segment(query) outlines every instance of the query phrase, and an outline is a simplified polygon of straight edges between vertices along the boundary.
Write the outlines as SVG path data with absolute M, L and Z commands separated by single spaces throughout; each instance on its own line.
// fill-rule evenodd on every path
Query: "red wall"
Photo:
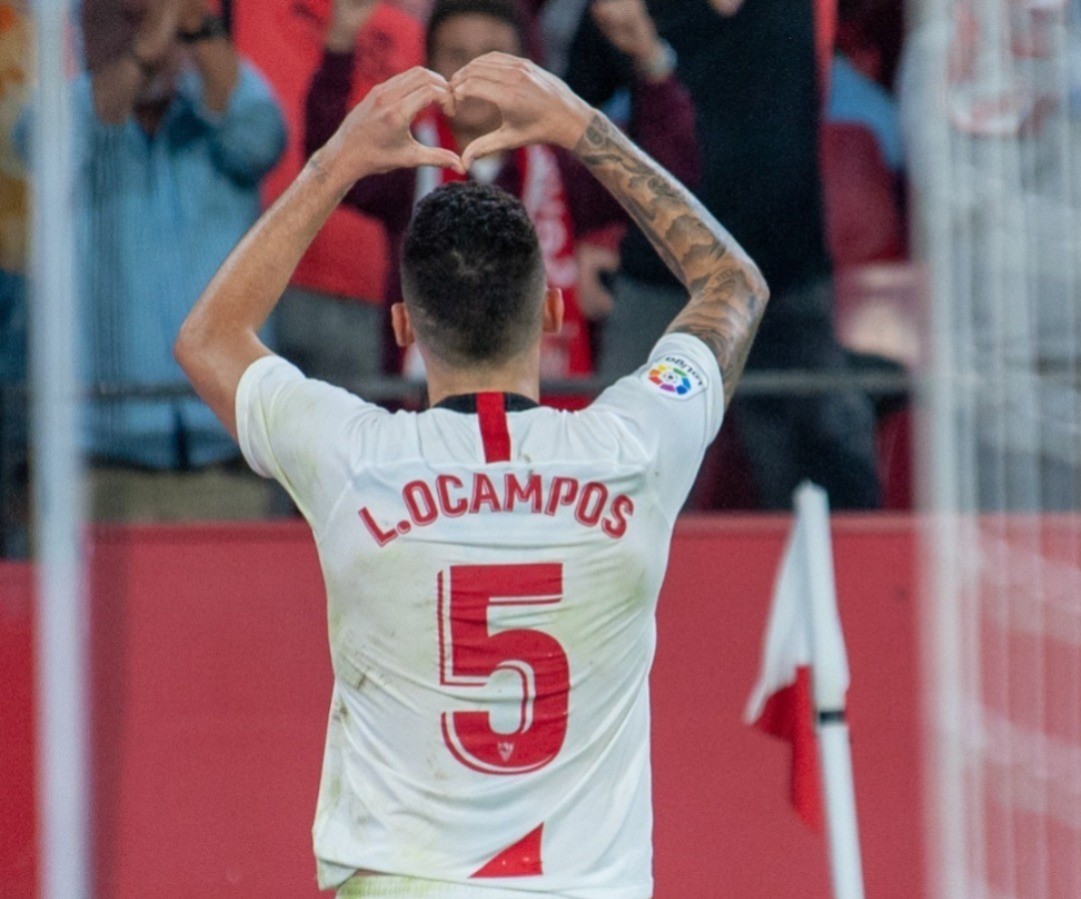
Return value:
M 33 811 L 32 744 L 33 737 L 31 664 L 31 573 L 29 567 L 0 563 L 0 896 L 29 897 L 33 886 Z
M 316 896 L 309 837 L 330 685 L 322 594 L 313 545 L 302 525 L 117 529 L 98 533 L 91 560 L 96 755 L 94 820 L 100 897 Z M 678 527 L 659 617 L 659 649 L 653 680 L 656 899 L 729 896 L 803 899 L 829 895 L 824 840 L 806 832 L 786 804 L 786 747 L 740 724 L 742 708 L 757 672 L 764 620 L 787 523 L 786 518 L 689 518 Z M 917 756 L 913 527 L 907 518 L 837 518 L 834 529 L 838 592 L 854 677 L 849 701 L 867 896 L 912 899 L 923 894 Z M 29 572 L 10 564 L 0 571 L 0 896 L 33 896 Z

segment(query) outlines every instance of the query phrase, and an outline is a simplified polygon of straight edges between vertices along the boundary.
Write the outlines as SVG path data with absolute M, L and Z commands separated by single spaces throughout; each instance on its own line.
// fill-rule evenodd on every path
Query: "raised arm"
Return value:
M 692 334 L 705 342 L 716 355 L 724 381 L 726 402 L 732 398 L 768 299 L 768 288 L 758 268 L 738 243 L 693 195 L 601 115 L 569 90 L 558 78 L 523 59 L 490 53 L 465 67 L 451 81 L 457 101 L 473 95 L 497 104 L 503 113 L 503 127 L 476 140 L 461 154 L 466 167 L 478 156 L 529 143 L 551 143 L 569 148 L 623 205 L 691 295 L 688 303 L 667 330 Z
M 619 200 L 690 294 L 689 302 L 668 327 L 667 331 L 694 334 L 709 346 L 717 358 L 724 381 L 726 402 L 730 401 L 744 366 L 768 299 L 768 286 L 754 262 L 709 211 L 682 185 L 648 157 L 602 115 L 597 112 L 574 148 L 577 156 Z
M 418 66 L 373 89 L 347 117 L 332 139 L 312 157 L 291 185 L 238 244 L 211 281 L 184 322 L 174 347 L 175 356 L 200 396 L 235 437 L 235 396 L 242 374 L 252 362 L 270 353 L 256 335 L 279 299 L 305 251 L 349 187 L 360 177 L 401 167 L 436 165 L 460 168 L 458 156 L 443 149 L 422 147 L 408 130 L 413 117 L 434 102 L 452 110 L 454 99 L 444 79 Z
M 353 89 L 354 72 L 357 64 L 358 34 L 369 20 L 377 5 L 376 0 L 334 0 L 326 33 L 322 60 L 311 81 L 305 100 L 304 153 L 309 156 L 319 150 L 333 135 L 347 114 Z M 415 191 L 415 171 L 408 169 L 400 169 L 391 172 L 362 179 L 343 198 L 344 205 L 377 219 L 391 232 L 403 231 L 408 223 L 412 210 L 411 200 Z
M 324 39 L 324 53 L 321 65 L 314 75 L 305 103 L 305 152 L 310 156 L 330 139 L 347 114 L 353 76 L 358 35 L 377 5 L 375 0 L 332 0 L 330 17 Z
M 627 56 L 634 69 L 631 116 L 626 128 L 633 141 L 684 185 L 695 188 L 700 178 L 700 162 L 693 104 L 689 93 L 676 76 L 674 51 L 659 36 L 644 0 L 593 0 L 589 11 L 607 44 Z M 570 154 L 559 158 L 578 234 L 593 231 L 625 220 L 620 204 L 575 162 Z

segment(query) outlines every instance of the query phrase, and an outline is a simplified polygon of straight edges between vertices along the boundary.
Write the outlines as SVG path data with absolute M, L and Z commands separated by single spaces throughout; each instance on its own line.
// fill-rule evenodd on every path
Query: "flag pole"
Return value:
M 806 536 L 804 546 L 808 590 L 812 686 L 823 782 L 832 885 L 835 899 L 863 899 L 864 894 L 849 733 L 845 706 L 849 676 L 847 658 L 837 610 L 833 560 L 830 535 L 828 499 L 825 491 L 806 481 L 795 492 L 796 515 L 804 524 Z
M 70 0 L 40 0 L 35 6 L 38 85 L 32 139 L 34 204 L 32 253 L 33 297 L 31 308 L 32 463 L 36 549 L 35 670 L 37 837 L 39 895 L 47 899 L 86 899 L 92 892 L 90 743 L 88 618 L 80 544 L 82 515 L 81 464 L 77 443 L 78 382 L 77 373 L 77 301 L 71 200 L 74 194 L 73 131 L 66 64 L 71 45 Z
M 818 735 L 823 773 L 831 874 L 835 899 L 860 899 L 864 896 L 861 859 L 858 833 L 848 726 L 844 719 L 823 721 L 823 713 L 818 712 Z

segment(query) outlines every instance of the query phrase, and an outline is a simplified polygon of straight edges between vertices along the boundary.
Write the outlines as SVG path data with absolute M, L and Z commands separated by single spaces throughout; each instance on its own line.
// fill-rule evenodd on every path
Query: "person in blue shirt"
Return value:
M 183 377 L 171 354 L 172 341 L 192 304 L 230 250 L 260 214 L 259 184 L 285 151 L 286 131 L 280 110 L 264 79 L 236 54 L 219 20 L 206 14 L 203 0 L 161 0 L 149 6 L 128 48 L 108 64 L 82 78 L 75 88 L 76 132 L 81 135 L 78 175 L 82 256 L 95 343 L 88 359 L 94 381 L 113 384 L 176 385 Z M 90 450 L 95 456 L 157 468 L 199 467 L 235 456 L 236 448 L 203 403 L 193 400 L 100 405 L 90 422 Z
M 183 377 L 170 348 L 185 316 L 224 258 L 261 213 L 259 183 L 283 155 L 287 131 L 278 104 L 262 76 L 236 54 L 220 19 L 208 13 L 205 0 L 151 0 L 128 28 L 132 38 L 78 79 L 74 86 L 78 274 L 83 292 L 82 364 L 87 383 L 128 388 L 172 388 L 183 383 Z M 95 465 L 155 471 L 204 469 L 238 458 L 237 447 L 201 400 L 180 396 L 87 403 L 84 446 Z M 102 0 L 83 15 L 90 59 L 94 37 L 105 29 L 110 6 Z M 125 517 L 123 510 L 101 513 L 95 484 L 95 517 Z M 168 501 L 160 481 L 145 488 Z M 176 517 L 165 512 L 144 512 L 149 518 Z

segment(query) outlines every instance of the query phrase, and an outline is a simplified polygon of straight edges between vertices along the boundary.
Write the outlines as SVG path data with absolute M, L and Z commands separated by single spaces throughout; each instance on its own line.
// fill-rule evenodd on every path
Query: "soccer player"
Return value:
M 253 469 L 287 487 L 313 529 L 326 585 L 334 685 L 314 833 L 320 886 L 347 896 L 644 898 L 652 895 L 648 676 L 655 644 L 655 609 L 674 521 L 738 380 L 769 293 L 756 266 L 731 237 L 684 188 L 554 76 L 517 57 L 488 53 L 465 66 L 449 80 L 417 67 L 374 88 L 234 251 L 193 309 L 176 343 L 176 355 L 200 394 L 234 434 Z M 431 409 L 397 415 L 303 374 L 267 350 L 256 337 L 306 247 L 345 192 L 360 177 L 404 166 L 439 165 L 461 170 L 485 154 L 541 142 L 568 148 L 619 198 L 686 286 L 690 299 L 639 371 L 617 382 L 582 412 L 564 412 L 537 406 L 540 337 L 561 324 L 560 292 L 546 288 L 538 238 L 520 203 L 492 186 L 453 184 L 433 192 L 418 207 L 403 246 L 404 303 L 393 307 L 395 336 L 402 345 L 415 341 L 426 364 Z M 408 127 L 433 102 L 449 113 L 469 99 L 495 104 L 503 124 L 457 153 L 418 144 Z

